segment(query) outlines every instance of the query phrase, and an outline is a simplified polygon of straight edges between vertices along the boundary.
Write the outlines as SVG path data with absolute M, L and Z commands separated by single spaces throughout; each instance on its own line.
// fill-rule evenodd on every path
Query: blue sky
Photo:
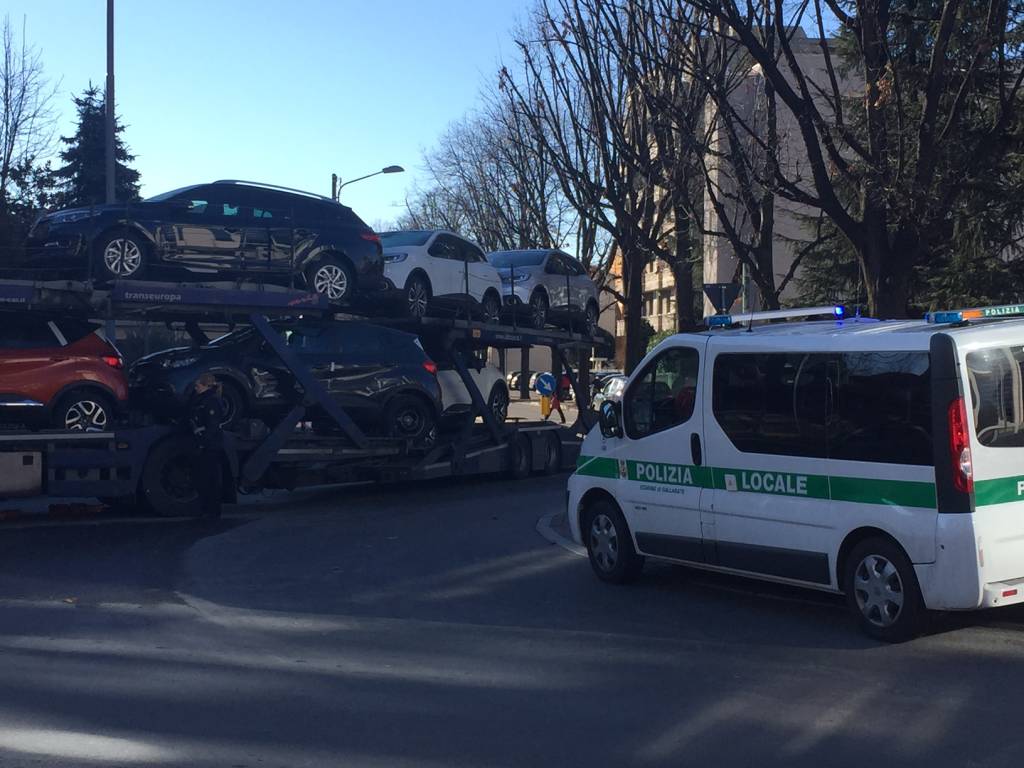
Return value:
M 429 148 L 445 127 L 476 105 L 479 88 L 492 78 L 500 58 L 514 55 L 510 31 L 526 14 L 530 0 L 195 0 L 116 0 L 116 96 L 128 146 L 137 156 L 135 167 L 141 172 L 144 196 L 192 183 L 220 178 L 255 179 L 329 194 L 331 172 L 350 179 L 398 163 L 408 172 L 366 180 L 344 190 L 343 200 L 370 223 L 392 220 L 400 211 L 405 192 L 415 182 L 423 148 Z M 40 49 L 47 75 L 62 82 L 57 104 L 63 136 L 74 130 L 72 98 L 91 82 L 103 86 L 105 75 L 105 0 L 4 0 L 0 7 L 19 31 L 24 18 L 28 40 Z

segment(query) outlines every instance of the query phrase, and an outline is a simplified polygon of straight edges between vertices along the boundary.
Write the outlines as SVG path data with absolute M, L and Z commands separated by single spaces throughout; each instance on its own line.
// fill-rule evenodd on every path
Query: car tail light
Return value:
M 381 239 L 378 234 L 372 231 L 368 230 L 360 233 L 360 237 L 365 240 L 374 243 L 378 245 L 382 245 Z
M 952 467 L 954 487 L 964 493 L 973 493 L 973 467 L 969 439 L 965 401 L 963 397 L 959 397 L 951 402 L 948 409 L 948 424 L 950 444 L 950 458 Z
M 119 370 L 124 368 L 123 360 L 121 357 L 112 355 L 106 355 L 101 358 L 108 366 Z
M 423 368 L 431 374 L 436 376 L 438 372 L 438 367 L 436 363 L 429 359 L 423 362 Z

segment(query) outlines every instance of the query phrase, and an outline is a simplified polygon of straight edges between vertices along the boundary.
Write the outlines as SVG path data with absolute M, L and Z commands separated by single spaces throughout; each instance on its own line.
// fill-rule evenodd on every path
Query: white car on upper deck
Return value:
M 380 233 L 385 263 L 385 279 L 394 296 L 400 301 L 402 313 L 420 319 L 430 311 L 464 309 L 490 323 L 500 323 L 502 286 L 500 274 L 487 260 L 482 250 L 474 243 L 452 232 L 441 230 L 412 230 Z

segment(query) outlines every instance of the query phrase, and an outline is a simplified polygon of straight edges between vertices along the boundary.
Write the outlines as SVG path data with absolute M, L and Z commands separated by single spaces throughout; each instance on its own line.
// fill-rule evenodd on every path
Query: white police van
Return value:
M 630 378 L 620 402 L 602 402 L 599 425 L 585 438 L 576 472 L 569 481 L 569 520 L 574 538 L 586 547 L 595 573 L 606 582 L 624 582 L 638 575 L 647 557 L 843 593 L 865 631 L 878 639 L 896 641 L 915 635 L 925 609 L 966 610 L 1024 602 L 1024 318 L 1024 305 L 939 313 L 921 321 L 881 321 L 843 317 L 842 307 L 791 310 L 709 318 L 708 331 L 671 336 L 649 353 Z M 827 314 L 830 320 L 763 324 L 766 320 Z

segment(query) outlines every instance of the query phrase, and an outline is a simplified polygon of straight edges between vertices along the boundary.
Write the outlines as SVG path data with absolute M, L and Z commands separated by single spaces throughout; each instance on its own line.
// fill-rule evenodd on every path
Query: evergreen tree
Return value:
M 60 155 L 64 165 L 55 171 L 60 189 L 57 202 L 61 208 L 102 204 L 105 200 L 105 102 L 98 87 L 91 84 L 82 95 L 73 99 L 78 113 L 78 125 L 74 135 L 60 140 L 65 146 Z M 128 150 L 121 137 L 124 127 L 115 116 L 115 197 L 119 203 L 139 200 L 139 172 L 127 165 L 136 159 Z

